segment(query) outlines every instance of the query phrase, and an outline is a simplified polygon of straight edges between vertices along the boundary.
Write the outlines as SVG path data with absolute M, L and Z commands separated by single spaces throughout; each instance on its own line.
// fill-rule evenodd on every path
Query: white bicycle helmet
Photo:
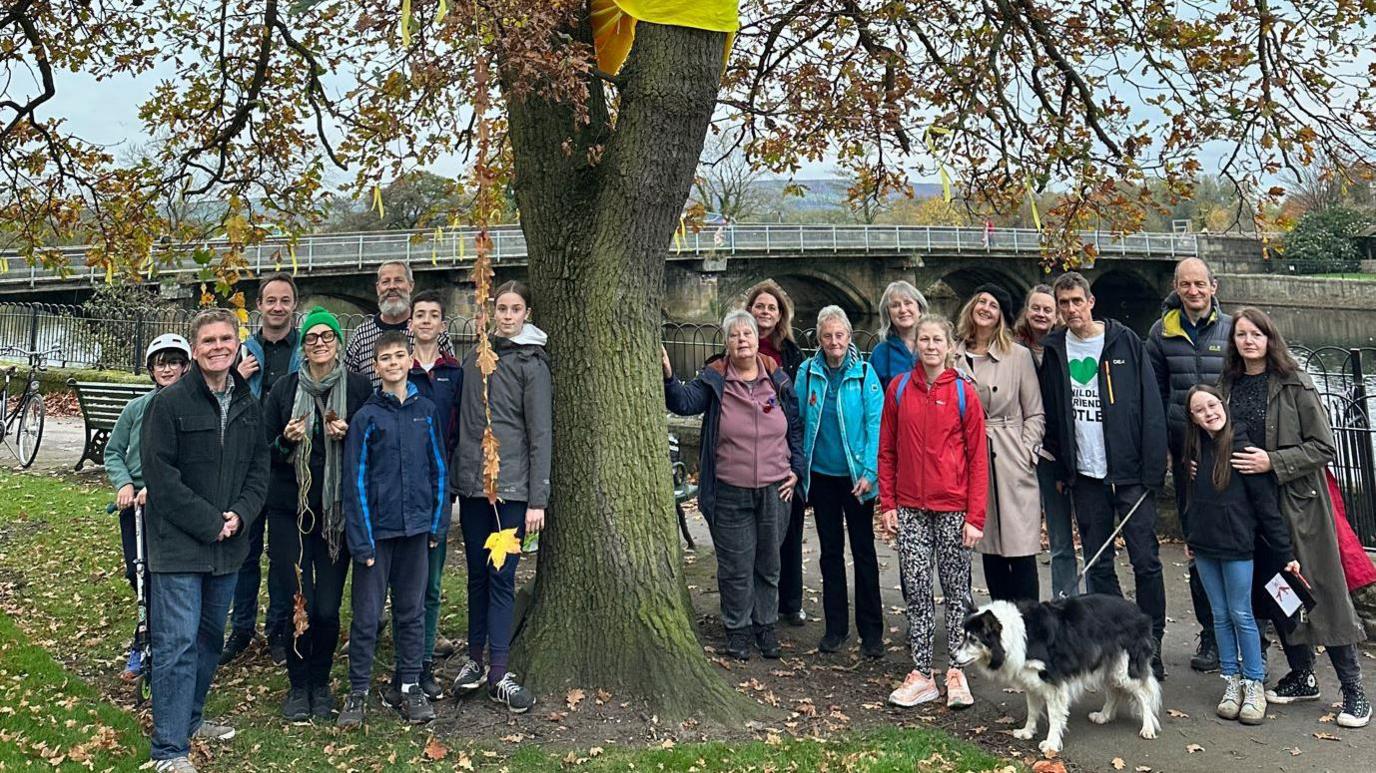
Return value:
M 145 365 L 151 370 L 153 357 L 160 352 L 167 351 L 179 351 L 189 362 L 191 358 L 191 348 L 186 339 L 179 335 L 170 333 L 157 336 L 148 346 L 146 350 Z

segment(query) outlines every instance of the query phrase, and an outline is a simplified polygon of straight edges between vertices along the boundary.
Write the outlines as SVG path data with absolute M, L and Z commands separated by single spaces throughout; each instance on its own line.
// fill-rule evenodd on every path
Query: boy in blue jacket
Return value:
M 394 618 L 396 671 L 393 687 L 384 691 L 383 703 L 399 710 L 407 721 L 418 724 L 434 719 L 434 709 L 418 684 L 424 649 L 424 603 L 428 574 L 428 547 L 445 541 L 450 519 L 443 441 L 433 403 L 407 381 L 412 359 L 404 332 L 388 331 L 379 338 L 375 348 L 373 365 L 382 382 L 380 388 L 354 416 L 346 439 L 343 478 L 346 536 L 354 567 L 349 655 L 350 693 L 336 723 L 341 727 L 357 727 L 363 723 L 380 620 L 389 590 Z
M 409 380 L 420 394 L 434 403 L 437 422 L 446 459 L 450 459 L 458 440 L 457 419 L 463 376 L 461 364 L 451 356 L 443 353 L 440 347 L 440 337 L 447 327 L 444 301 L 440 291 L 428 290 L 417 294 L 412 299 L 409 325 L 414 342 Z M 424 648 L 420 682 L 421 687 L 431 701 L 444 697 L 442 689 L 434 677 L 433 663 L 437 640 L 441 597 L 442 570 L 447 556 L 447 544 L 441 540 L 430 545 L 425 602 Z

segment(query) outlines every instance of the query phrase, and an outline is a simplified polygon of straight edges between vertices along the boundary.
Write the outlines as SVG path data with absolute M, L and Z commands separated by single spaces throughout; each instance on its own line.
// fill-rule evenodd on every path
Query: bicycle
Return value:
M 54 346 L 45 351 L 31 351 L 10 347 L 0 350 L 0 356 L 23 357 L 28 358 L 28 371 L 24 378 L 24 386 L 13 395 L 10 388 L 22 366 L 11 364 L 0 369 L 4 379 L 3 392 L 3 419 L 0 423 L 0 441 L 15 457 L 26 470 L 35 460 L 42 437 L 46 412 L 45 400 L 39 389 L 37 374 L 46 369 L 44 362 L 60 353 L 60 347 Z M 14 403 L 11 409 L 11 398 Z

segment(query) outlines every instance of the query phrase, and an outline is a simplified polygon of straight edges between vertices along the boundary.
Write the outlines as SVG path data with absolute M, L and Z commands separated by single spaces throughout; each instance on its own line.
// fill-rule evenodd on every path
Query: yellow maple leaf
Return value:
M 496 570 L 501 571 L 508 554 L 519 554 L 521 550 L 521 543 L 516 533 L 517 529 L 513 527 L 508 529 L 501 530 L 490 534 L 484 544 L 484 549 L 489 550 L 489 559 Z

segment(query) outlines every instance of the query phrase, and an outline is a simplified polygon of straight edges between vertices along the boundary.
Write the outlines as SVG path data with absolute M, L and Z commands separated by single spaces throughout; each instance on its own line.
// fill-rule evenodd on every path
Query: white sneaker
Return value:
M 222 725 L 216 724 L 203 720 L 200 726 L 193 732 L 191 737 L 217 741 L 227 741 L 233 738 L 236 734 L 236 730 L 228 725 Z
M 1244 725 L 1259 725 L 1264 721 L 1267 709 L 1267 701 L 1264 691 L 1264 686 L 1260 681 L 1248 680 L 1242 680 L 1243 700 L 1237 719 Z
M 1237 720 L 1240 712 L 1243 699 L 1242 688 L 1242 681 L 1239 674 L 1221 677 L 1225 680 L 1225 691 L 1215 710 L 1218 717 L 1228 720 Z
M 159 773 L 197 773 L 197 769 L 192 764 L 187 756 L 176 757 L 176 758 L 160 760 L 154 762 L 153 769 Z

